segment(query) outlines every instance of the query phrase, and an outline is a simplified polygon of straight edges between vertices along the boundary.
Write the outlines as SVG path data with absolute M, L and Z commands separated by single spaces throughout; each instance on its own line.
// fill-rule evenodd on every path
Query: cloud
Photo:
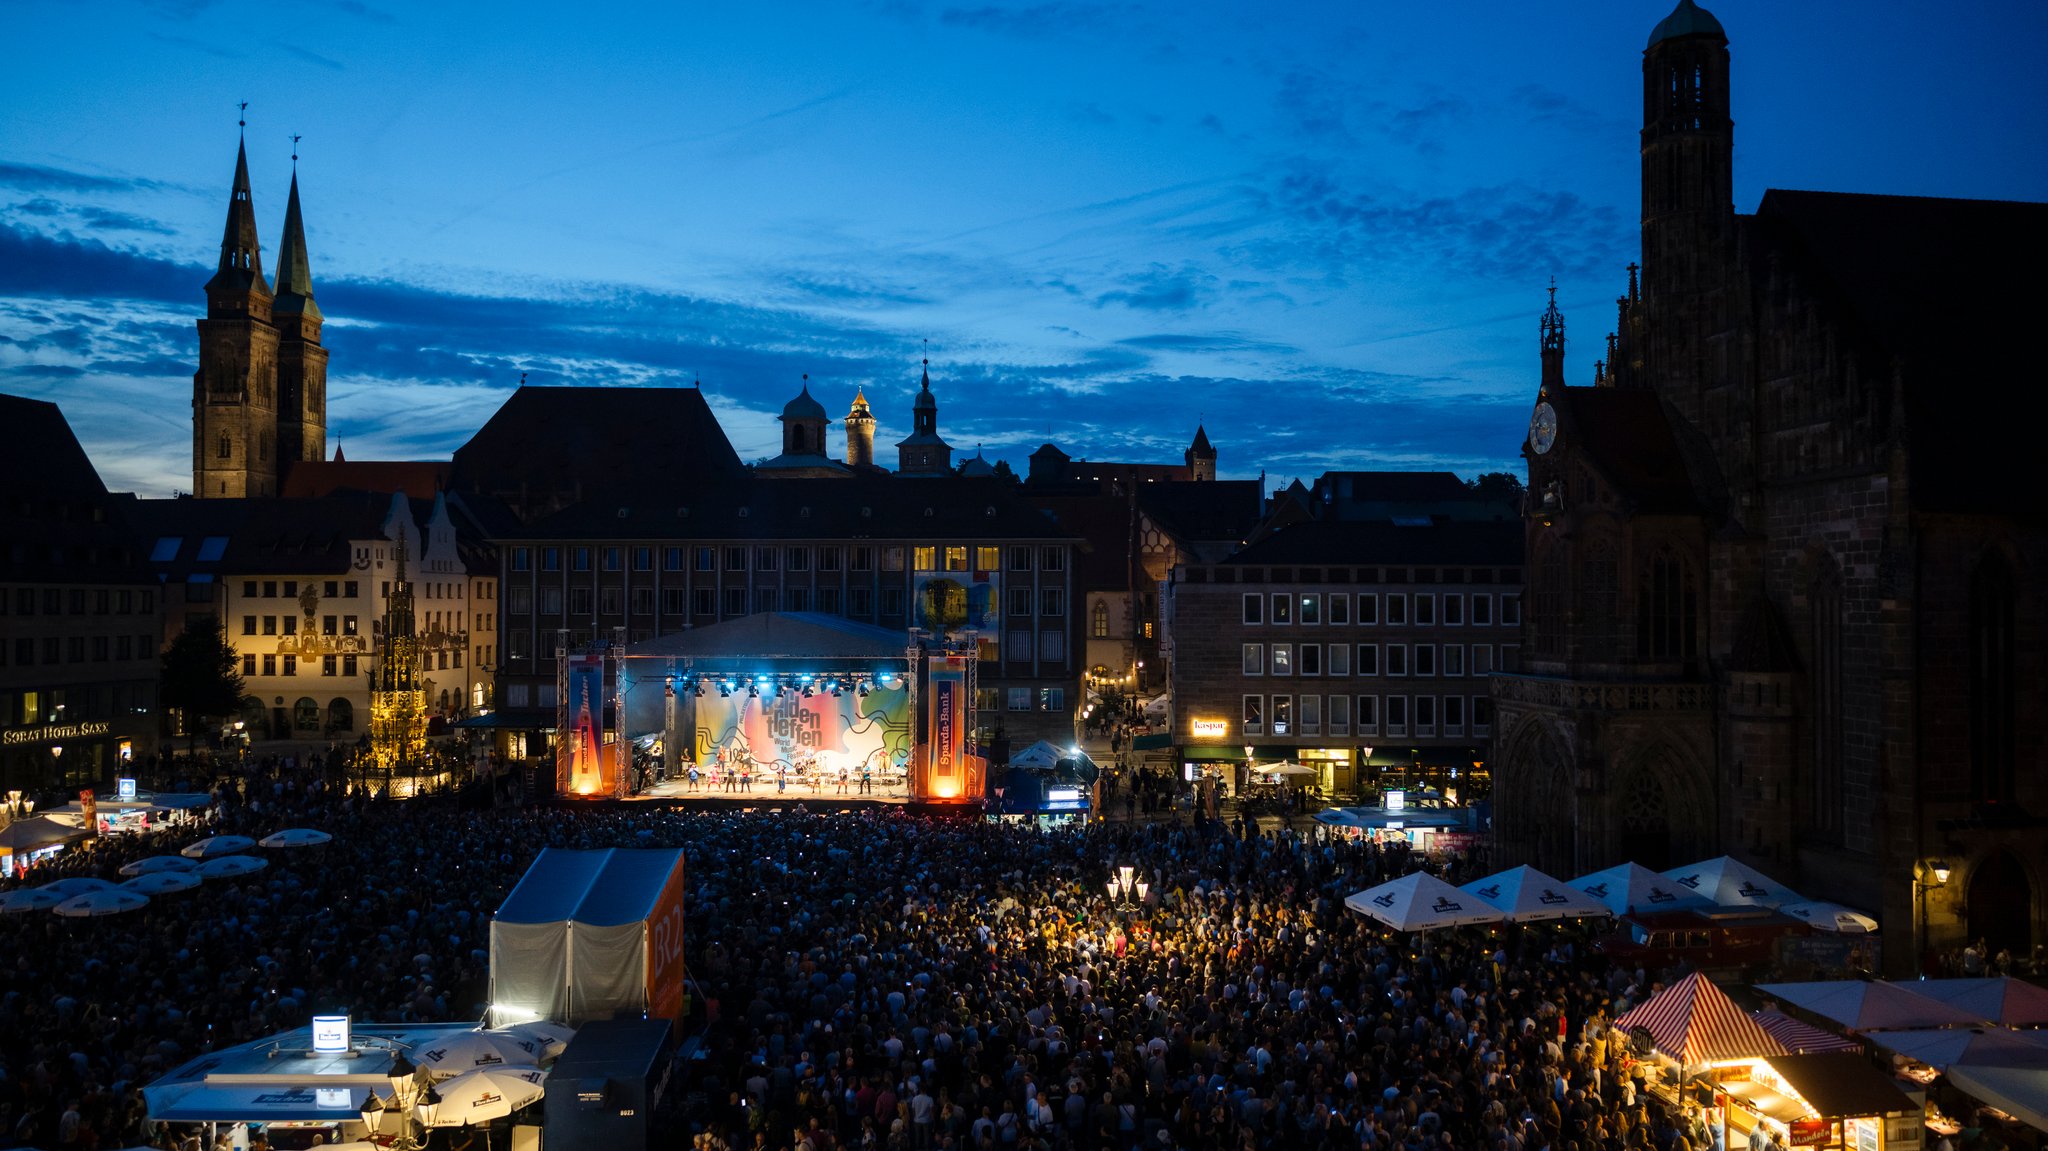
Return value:
M 1098 294 L 1092 302 L 1099 308 L 1112 304 L 1142 310 L 1187 311 L 1215 298 L 1217 278 L 1187 265 L 1174 269 L 1155 263 L 1144 270 L 1122 276 L 1118 288 Z
M 1117 340 L 1117 345 L 1153 351 L 1196 352 L 1258 352 L 1290 354 L 1300 350 L 1289 344 L 1254 340 L 1232 333 L 1190 334 L 1160 333 Z
M 86 193 L 155 191 L 167 187 L 160 182 L 138 178 L 101 176 L 36 165 L 0 160 L 0 185 L 31 191 Z
M 374 8 L 357 0 L 335 0 L 333 7 L 344 13 L 373 23 L 390 24 L 396 22 L 396 17 L 388 12 Z
M 220 45 L 188 37 L 158 32 L 150 32 L 149 38 L 158 42 L 186 48 L 208 55 L 223 59 L 237 60 L 246 59 L 246 53 L 235 51 Z
M 75 219 L 79 225 L 93 230 L 146 232 L 163 235 L 174 235 L 176 231 L 158 221 L 130 213 L 88 205 L 66 205 L 48 197 L 37 197 L 23 203 L 11 206 L 11 210 L 29 215 L 53 219 L 67 217 Z
M 1346 185 L 1327 169 L 1302 162 L 1266 191 L 1276 209 L 1295 224 L 1280 235 L 1246 242 L 1245 250 L 1272 260 L 1341 277 L 1372 267 L 1427 264 L 1490 280 L 1518 281 L 1551 275 L 1602 275 L 1625 259 L 1632 229 L 1616 208 L 1588 202 L 1574 193 L 1511 184 L 1424 196 Z
M 300 46 L 281 41 L 271 40 L 270 44 L 290 55 L 307 62 L 336 71 L 346 71 L 345 65 L 338 61 Z

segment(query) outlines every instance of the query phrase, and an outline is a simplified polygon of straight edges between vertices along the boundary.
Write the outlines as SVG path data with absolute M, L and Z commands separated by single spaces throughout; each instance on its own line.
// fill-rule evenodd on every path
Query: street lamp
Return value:
M 1136 869 L 1130 865 L 1123 865 L 1118 867 L 1115 875 L 1106 882 L 1107 890 L 1112 904 L 1125 907 L 1135 907 L 1145 902 L 1149 892 L 1149 886 L 1144 880 L 1136 878 Z
M 1926 958 L 1931 949 L 1931 943 L 1928 938 L 1928 925 L 1927 892 L 1934 888 L 1945 886 L 1951 874 L 1951 868 L 1945 860 L 1939 857 L 1915 864 L 1913 879 L 1916 910 L 1918 915 L 1919 941 L 1922 954 L 1922 978 L 1926 976 Z

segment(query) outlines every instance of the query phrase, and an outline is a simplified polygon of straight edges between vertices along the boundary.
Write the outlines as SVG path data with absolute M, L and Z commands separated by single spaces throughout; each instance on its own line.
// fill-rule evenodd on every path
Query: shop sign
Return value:
M 117 778 L 117 798 L 121 803 L 134 802 L 137 797 L 137 781 L 131 777 Z
M 350 1015 L 326 1015 L 312 1017 L 312 1043 L 314 1051 L 324 1053 L 340 1053 L 350 1051 Z
M 108 736 L 112 727 L 109 721 L 83 721 L 74 723 L 52 724 L 7 729 L 0 733 L 0 745 L 12 747 L 51 743 Z
M 1229 730 L 1228 721 L 1223 719 L 1206 718 L 1194 718 L 1191 722 L 1191 735 L 1196 738 L 1227 738 Z
M 1388 812 L 1405 810 L 1406 793 L 1402 790 L 1390 790 L 1385 793 L 1384 809 Z
M 1818 1118 L 1792 1120 L 1789 1129 L 1791 1147 L 1816 1147 L 1825 1146 L 1830 1142 L 1831 1126 L 1829 1120 Z

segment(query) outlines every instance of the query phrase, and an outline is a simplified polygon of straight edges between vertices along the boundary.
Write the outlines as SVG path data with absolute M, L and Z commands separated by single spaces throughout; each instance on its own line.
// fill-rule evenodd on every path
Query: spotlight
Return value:
M 801 694 L 803 698 L 810 698 L 813 694 L 813 688 L 809 683 L 805 683 L 801 689 Z
M 700 679 L 694 682 L 694 695 L 699 698 L 705 695 L 704 683 Z
M 748 686 L 748 698 L 758 698 L 758 690 L 753 681 L 749 681 Z
M 842 680 L 834 680 L 831 685 L 831 693 L 835 699 L 842 696 L 844 685 Z

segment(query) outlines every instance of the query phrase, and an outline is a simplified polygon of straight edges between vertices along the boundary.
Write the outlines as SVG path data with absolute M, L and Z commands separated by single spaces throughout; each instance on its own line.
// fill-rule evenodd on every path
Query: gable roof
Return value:
M 554 506 L 599 493 L 619 492 L 659 498 L 740 479 L 746 472 L 699 389 L 664 387 L 519 387 L 454 455 L 451 488 L 495 494 L 526 509 Z
M 1659 396 L 1650 390 L 1607 387 L 1568 387 L 1553 390 L 1554 401 L 1564 410 L 1569 439 L 1567 449 L 1582 454 L 1639 514 L 1693 514 L 1703 508 L 1688 471 L 1668 411 Z

